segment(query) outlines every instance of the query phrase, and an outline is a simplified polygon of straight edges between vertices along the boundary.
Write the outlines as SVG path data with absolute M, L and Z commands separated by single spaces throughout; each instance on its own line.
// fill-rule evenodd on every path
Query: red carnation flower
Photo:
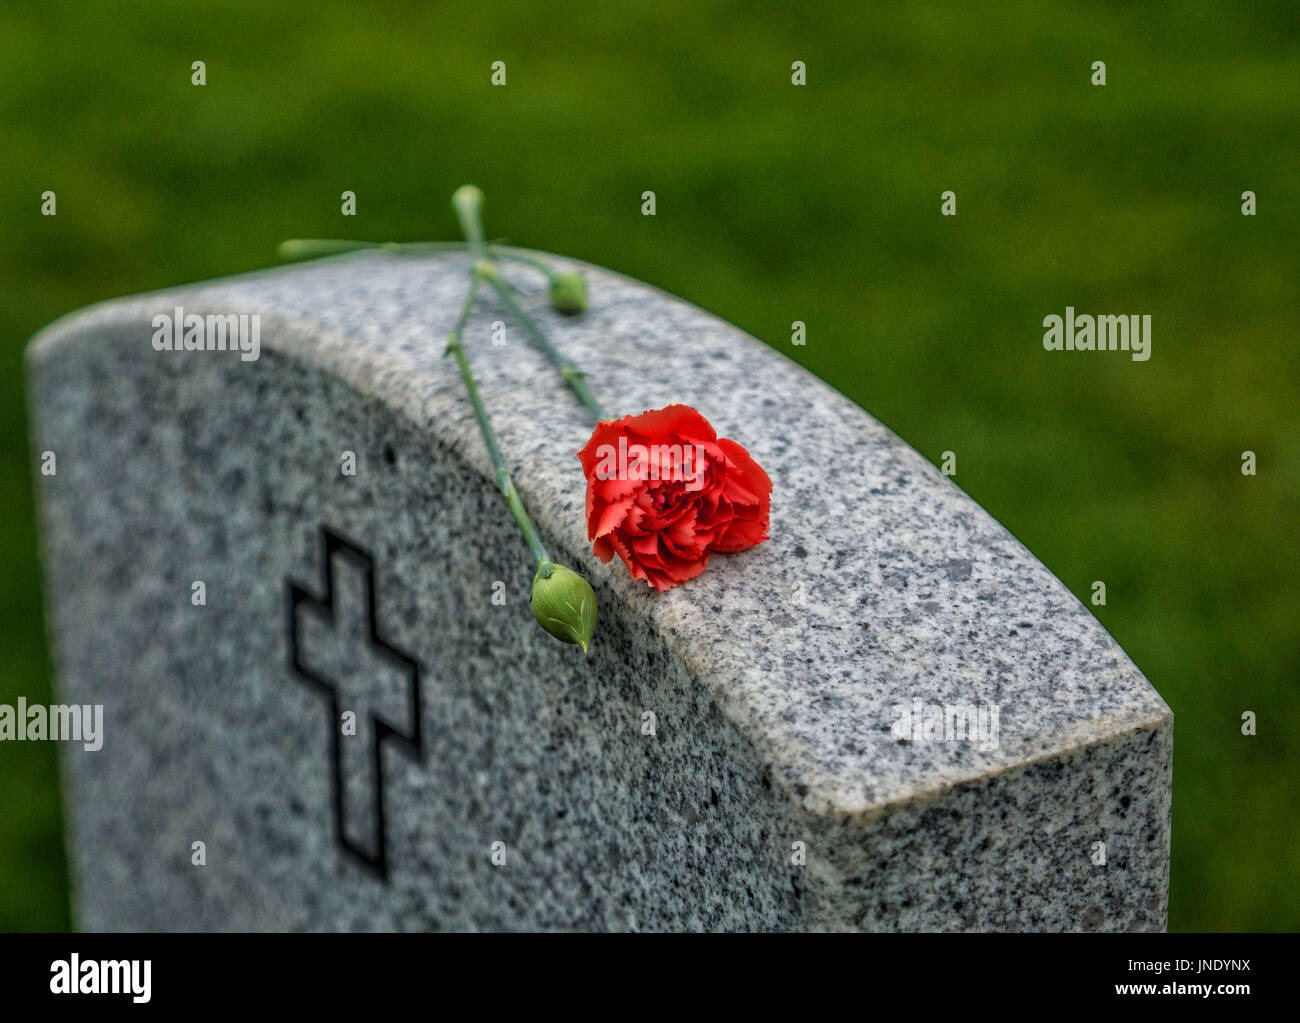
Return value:
M 711 553 L 741 551 L 768 539 L 771 485 L 769 477 L 740 444 L 718 436 L 705 418 L 693 408 L 680 404 L 600 423 L 578 456 L 588 482 L 586 506 L 589 532 L 595 556 L 608 563 L 616 552 L 634 578 L 643 580 L 662 592 L 705 571 Z

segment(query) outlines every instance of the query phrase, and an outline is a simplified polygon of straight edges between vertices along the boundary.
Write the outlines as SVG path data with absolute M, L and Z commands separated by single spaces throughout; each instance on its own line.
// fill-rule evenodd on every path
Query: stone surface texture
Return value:
M 601 608 L 592 655 L 552 641 L 530 620 L 528 555 L 492 482 L 488 458 L 445 342 L 466 288 L 467 257 L 360 253 L 110 302 L 65 317 L 36 337 L 28 354 L 35 450 L 57 453 L 57 476 L 40 478 L 48 612 L 61 701 L 105 704 L 105 747 L 95 754 L 65 743 L 63 759 L 77 921 L 87 929 L 898 929 L 1147 930 L 1165 927 L 1173 719 L 1166 705 L 1089 612 L 1020 543 L 920 455 L 850 401 L 766 345 L 698 308 L 607 270 L 556 258 L 588 274 L 592 308 L 577 319 L 552 314 L 530 271 L 510 269 L 524 302 L 620 415 L 684 401 L 752 452 L 774 480 L 771 540 L 745 553 L 715 557 L 705 575 L 662 596 L 591 556 L 586 536 L 583 480 L 576 456 L 593 423 L 492 295 L 481 298 L 464 340 L 518 487 L 554 554 L 592 580 Z M 382 673 L 310 634 L 332 631 L 328 620 L 288 606 L 287 587 L 323 592 L 324 526 L 372 558 L 377 634 L 420 664 L 419 752 L 381 745 L 386 877 L 340 849 L 331 801 L 331 703 L 292 670 L 295 612 L 307 658 L 363 687 Z M 262 356 L 152 350 L 152 318 L 179 305 L 188 313 L 259 313 Z M 999 706 L 999 743 L 899 740 L 890 727 L 912 703 Z M 365 582 L 333 623 L 361 637 Z M 358 475 L 340 474 L 342 452 L 356 452 Z M 207 606 L 191 604 L 192 581 L 205 581 Z M 494 320 L 507 320 L 506 345 L 490 341 Z M 339 560 L 339 590 L 361 562 Z M 365 790 L 364 770 L 352 766 L 344 781 Z M 192 864 L 193 842 L 206 843 L 206 866 Z M 493 581 L 504 581 L 505 606 L 492 603 Z

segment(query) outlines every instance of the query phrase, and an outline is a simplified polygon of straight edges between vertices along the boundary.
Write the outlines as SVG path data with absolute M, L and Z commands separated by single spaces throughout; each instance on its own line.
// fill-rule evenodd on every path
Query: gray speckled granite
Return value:
M 1170 710 L 1085 608 L 1005 530 L 889 430 L 793 363 L 701 310 L 615 274 L 587 266 L 593 308 L 578 320 L 554 317 L 524 272 L 525 297 L 612 408 L 626 413 L 686 401 L 756 456 L 774 480 L 772 540 L 743 554 L 715 557 L 703 577 L 661 596 L 588 553 L 577 451 L 591 432 L 586 415 L 513 325 L 505 348 L 488 343 L 496 300 L 483 298 L 465 340 L 517 482 L 554 552 L 589 575 L 600 599 L 601 623 L 590 659 L 545 637 L 528 616 L 528 557 L 489 479 L 488 460 L 444 342 L 463 293 L 466 260 L 361 254 L 107 303 L 67 317 L 41 333 L 28 351 L 36 449 L 57 452 L 58 476 L 40 481 L 51 624 L 63 700 L 106 704 L 104 750 L 64 749 L 78 920 L 85 928 L 276 929 L 558 928 L 637 929 L 1162 929 L 1166 918 L 1172 730 Z M 387 877 L 338 845 L 331 799 L 330 701 L 291 669 L 290 583 L 322 596 L 323 525 L 350 539 L 374 559 L 377 634 L 420 665 L 420 750 L 382 748 Z M 336 556 L 340 643 L 309 606 L 296 611 L 304 660 L 360 692 L 386 686 L 389 723 L 409 735 L 408 677 L 366 647 L 360 562 Z M 189 312 L 259 312 L 262 358 L 152 351 L 150 319 L 180 303 Z M 996 704 L 1000 742 L 899 740 L 891 731 L 899 705 Z M 345 831 L 373 836 L 364 756 L 344 750 Z M 342 451 L 357 452 L 359 476 L 340 475 Z M 193 579 L 206 581 L 207 607 L 190 605 Z M 193 841 L 207 842 L 207 866 L 190 865 Z M 493 580 L 507 582 L 507 606 L 490 602 Z M 641 734 L 645 711 L 657 715 L 656 735 Z M 805 843 L 807 864 L 791 863 L 793 844 Z

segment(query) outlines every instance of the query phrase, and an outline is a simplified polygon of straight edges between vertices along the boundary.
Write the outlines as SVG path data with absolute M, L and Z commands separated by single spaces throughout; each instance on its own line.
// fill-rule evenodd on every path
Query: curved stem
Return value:
M 613 418 L 588 387 L 585 380 L 586 375 L 573 363 L 565 358 L 552 344 L 540 326 L 522 307 L 503 278 L 496 274 L 485 275 L 488 282 L 497 292 L 505 306 L 523 325 L 535 344 L 559 371 L 562 378 L 587 409 L 600 421 Z
M 461 338 L 481 284 L 478 276 L 472 276 L 469 291 L 454 327 L 448 337 L 447 351 L 455 357 L 471 404 L 494 469 L 494 483 L 505 499 L 539 568 L 552 562 L 550 556 L 527 512 L 515 487 L 502 455 L 466 355 Z
M 452 198 L 453 206 L 467 240 L 470 252 L 476 261 L 474 274 L 486 280 L 497 292 L 508 309 L 522 324 L 532 340 L 560 372 L 561 377 L 587 409 L 600 421 L 612 418 L 587 385 L 584 373 L 572 362 L 564 358 L 549 340 L 542 329 L 517 301 L 508 284 L 490 263 L 486 266 L 480 261 L 489 259 L 481 221 L 482 193 L 476 186 L 467 185 L 457 189 Z
M 554 279 L 555 273 L 548 265 L 539 259 L 524 254 L 520 250 L 494 245 L 488 245 L 488 252 L 491 257 L 503 261 L 517 262 L 531 266 L 545 275 L 550 282 Z
M 277 248 L 277 255 L 283 260 L 303 260 L 362 250 L 381 250 L 392 255 L 402 255 L 444 251 L 455 252 L 468 251 L 468 243 L 461 241 L 375 242 L 339 239 L 296 238 L 282 241 Z M 486 245 L 487 254 L 493 259 L 515 262 L 531 266 L 551 279 L 556 274 L 545 262 L 528 254 L 528 250 L 489 241 Z
M 465 242 L 426 242 L 404 243 L 389 242 L 385 243 L 336 239 L 288 239 L 277 246 L 277 253 L 281 259 L 309 259 L 361 250 L 382 250 L 394 254 L 434 251 L 464 251 L 467 247 Z

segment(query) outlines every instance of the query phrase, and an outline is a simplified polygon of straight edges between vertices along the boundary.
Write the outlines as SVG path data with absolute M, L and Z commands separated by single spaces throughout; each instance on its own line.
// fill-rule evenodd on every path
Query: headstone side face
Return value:
M 149 336 L 145 324 L 130 322 L 51 346 L 32 365 L 37 443 L 60 451 L 60 473 L 43 492 L 49 591 L 62 701 L 105 705 L 105 742 L 100 752 L 64 748 L 78 921 L 87 929 L 802 929 L 802 878 L 784 854 L 801 827 L 762 759 L 658 637 L 603 591 L 602 641 L 589 658 L 542 635 L 529 618 L 526 553 L 493 486 L 414 424 L 322 372 L 266 350 L 253 368 L 214 358 L 138 357 Z M 412 664 L 418 665 L 419 736 L 411 718 Z M 357 475 L 339 472 L 344 450 L 356 454 Z M 343 735 L 339 716 L 354 712 L 356 735 Z M 202 607 L 190 600 L 194 579 L 207 585 Z M 493 604 L 493 583 L 503 580 L 506 603 Z
M 872 818 L 830 820 L 810 844 L 827 850 L 830 901 L 808 907 L 819 925 L 838 930 L 895 931 L 1164 931 L 1167 921 L 1167 883 L 1170 850 L 1171 716 L 1154 729 L 1141 728 L 1120 739 L 1092 744 L 1067 754 L 949 789 L 931 800 L 904 805 Z

